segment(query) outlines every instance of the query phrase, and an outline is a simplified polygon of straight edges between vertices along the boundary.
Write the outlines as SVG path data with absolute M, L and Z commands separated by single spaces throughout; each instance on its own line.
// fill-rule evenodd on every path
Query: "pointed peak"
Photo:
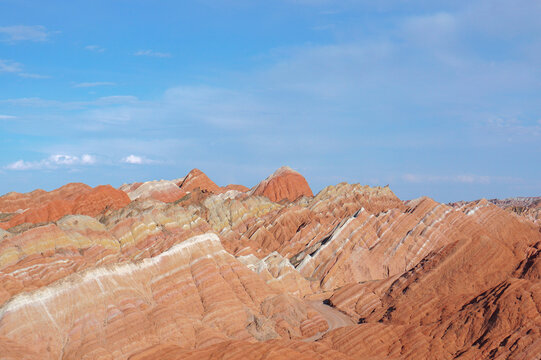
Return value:
M 196 168 L 194 168 L 187 174 L 186 178 L 190 176 L 193 176 L 204 175 L 206 176 L 201 170 Z
M 179 185 L 182 190 L 186 191 L 191 191 L 199 187 L 202 190 L 217 193 L 220 191 L 220 187 L 213 182 L 205 173 L 198 169 L 194 168 L 188 173 L 180 185 Z

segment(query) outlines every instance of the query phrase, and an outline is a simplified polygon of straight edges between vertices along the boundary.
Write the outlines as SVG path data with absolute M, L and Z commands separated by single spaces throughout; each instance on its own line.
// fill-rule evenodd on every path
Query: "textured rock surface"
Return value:
M 135 199 L 145 200 L 152 199 L 168 203 L 176 201 L 183 197 L 185 194 L 174 181 L 160 180 L 158 181 L 151 181 L 143 183 L 126 184 L 120 187 L 119 189 L 127 193 L 131 200 L 137 200 Z
M 147 258 L 139 262 L 103 266 L 71 275 L 42 289 L 15 296 L 0 309 L 0 335 L 11 339 L 37 353 L 48 353 L 50 357 L 89 358 L 104 356 L 117 356 L 142 350 L 156 343 L 174 343 L 186 348 L 202 347 L 229 339 L 246 340 L 250 339 L 265 340 L 277 337 L 293 338 L 302 336 L 300 325 L 311 317 L 303 302 L 286 294 L 276 295 L 256 274 L 249 270 L 223 249 L 218 237 L 213 234 L 204 234 L 187 240 L 154 257 Z
M 220 187 L 213 182 L 208 176 L 198 169 L 192 169 L 185 177 L 182 182 L 179 186 L 185 193 L 190 192 L 198 188 L 203 191 L 215 193 L 221 192 Z
M 89 192 L 91 188 L 87 185 L 80 183 L 71 183 L 49 192 L 40 189 L 27 193 L 23 194 L 12 192 L 0 197 L 0 212 L 5 213 L 21 212 L 27 209 L 37 207 L 52 200 L 73 200 L 77 197 Z
M 425 198 L 402 202 L 388 187 L 372 187 L 344 183 L 328 187 L 313 196 L 302 175 L 283 167 L 252 190 L 236 185 L 220 187 L 195 168 L 184 178 L 123 185 L 119 190 L 106 186 L 92 188 L 82 184 L 70 184 L 50 192 L 39 190 L 26 194 L 10 193 L 0 198 L 1 223 L 0 236 L 0 359 L 349 359 L 410 359 L 457 358 L 536 359 L 541 353 L 541 235 L 536 198 L 464 202 L 447 205 Z
M 450 234 L 443 247 L 428 254 L 411 269 L 405 273 L 377 281 L 352 284 L 337 290 L 331 298 L 333 305 L 358 318 L 365 330 L 351 329 L 351 338 L 359 336 L 358 341 L 363 341 L 368 332 L 382 336 L 392 331 L 394 338 L 378 350 L 380 354 L 393 358 L 427 358 L 434 357 L 485 358 L 496 354 L 504 358 L 522 358 L 541 353 L 539 334 L 541 327 L 539 280 L 536 268 L 537 249 L 540 240 L 539 229 L 531 224 L 526 224 L 486 201 L 479 201 L 453 210 L 448 216 L 454 216 L 453 224 L 460 230 L 454 239 Z M 357 356 L 369 356 L 365 347 L 359 352 L 353 347 L 345 352 Z M 340 335 L 336 335 L 328 341 L 339 342 Z M 526 273 L 532 280 L 522 280 Z
M 541 225 L 541 197 L 515 197 L 517 198 L 499 199 L 494 199 L 488 200 L 491 202 L 500 207 L 504 209 L 515 213 L 537 223 L 539 225 Z
M 266 197 L 275 202 L 285 199 L 292 202 L 302 196 L 314 196 L 305 178 L 299 173 L 288 167 L 284 166 L 279 169 L 269 177 L 257 185 L 251 192 L 252 195 L 261 195 Z
M 152 199 L 167 203 L 175 202 L 194 192 L 207 194 L 217 194 L 226 192 L 232 190 L 243 192 L 250 191 L 246 186 L 231 184 L 224 187 L 220 187 L 207 177 L 203 172 L 198 169 L 193 169 L 184 177 L 172 180 L 168 180 L 150 181 L 142 183 L 138 182 L 130 184 L 125 184 L 118 188 L 127 193 L 131 200 L 147 200 Z
M 55 221 L 69 214 L 78 214 L 94 216 L 113 210 L 119 209 L 130 203 L 129 197 L 122 191 L 115 189 L 108 185 L 92 188 L 78 184 L 71 184 L 48 193 L 37 192 L 39 200 L 32 200 L 32 194 L 34 192 L 15 197 L 11 193 L 3 197 L 0 200 L 3 211 L 12 210 L 18 208 L 19 213 L 6 219 L 6 221 L 0 223 L 0 227 L 4 229 L 9 229 L 22 224 L 37 224 Z

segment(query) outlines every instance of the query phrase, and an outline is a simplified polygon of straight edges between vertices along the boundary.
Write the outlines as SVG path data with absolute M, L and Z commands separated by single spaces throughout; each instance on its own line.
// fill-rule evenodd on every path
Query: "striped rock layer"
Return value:
M 388 187 L 372 187 L 344 183 L 327 187 L 314 196 L 302 175 L 283 167 L 251 190 L 240 186 L 220 187 L 197 169 L 182 178 L 124 185 L 119 189 L 72 184 L 51 192 L 38 190 L 27 194 L 10 193 L 0 198 L 0 359 L 420 359 L 537 358 L 541 353 L 541 231 L 532 200 L 524 211 L 508 209 L 519 205 L 484 200 L 443 205 L 425 197 L 409 201 L 400 201 Z

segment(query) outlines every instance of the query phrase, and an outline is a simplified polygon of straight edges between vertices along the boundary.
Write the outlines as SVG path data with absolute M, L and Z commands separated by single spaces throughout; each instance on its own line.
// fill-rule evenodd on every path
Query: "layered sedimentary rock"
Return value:
M 387 356 L 391 358 L 427 358 L 434 357 L 485 358 L 496 354 L 504 358 L 523 358 L 528 354 L 540 354 L 539 330 L 541 323 L 541 315 L 538 309 L 541 294 L 538 273 L 533 269 L 540 240 L 539 229 L 532 224 L 526 224 L 486 201 L 478 201 L 453 210 L 447 216 L 456 213 L 453 223 L 459 230 L 455 238 L 449 237 L 442 248 L 429 253 L 410 270 L 394 277 L 373 282 L 351 284 L 336 291 L 330 300 L 333 304 L 353 316 L 358 317 L 362 329 L 354 329 L 349 335 L 353 342 L 364 342 L 367 330 L 376 336 L 394 332 L 394 338 L 378 350 L 379 356 Z M 357 353 L 358 345 L 351 347 L 346 353 L 358 356 L 376 356 L 365 347 Z M 523 280 L 525 270 L 516 271 L 522 267 L 532 271 L 532 280 Z M 339 342 L 339 338 L 329 338 L 330 343 Z M 396 347 L 400 342 L 400 352 Z M 426 344 L 420 348 L 419 343 Z
M 233 190 L 241 192 L 245 192 L 250 191 L 246 186 L 231 184 L 224 187 L 217 186 L 208 176 L 198 169 L 193 169 L 184 177 L 172 180 L 147 181 L 143 183 L 139 182 L 123 185 L 118 189 L 127 193 L 131 200 L 147 200 L 152 199 L 167 203 L 172 203 L 192 194 L 190 193 L 218 194 Z
M 0 227 L 4 229 L 9 229 L 22 224 L 37 224 L 55 221 L 69 214 L 77 214 L 95 216 L 110 211 L 119 209 L 130 203 L 129 197 L 122 191 L 115 189 L 108 185 L 92 188 L 78 184 L 71 184 L 48 193 L 42 192 L 38 193 L 38 200 L 32 200 L 32 193 L 26 194 L 16 197 L 11 194 L 6 195 L 0 198 L 2 212 L 12 211 L 17 208 L 16 214 L 4 219 L 6 221 L 0 223 Z
M 135 199 L 145 200 L 152 199 L 168 203 L 176 201 L 183 197 L 185 194 L 174 181 L 160 180 L 158 181 L 151 181 L 143 183 L 126 184 L 120 187 L 119 189 L 127 193 L 131 200 L 137 200 Z
M 488 200 L 498 206 L 506 210 L 517 214 L 537 223 L 537 224 L 541 225 L 541 197 L 514 197 L 516 198 L 498 199 L 494 199 Z
M 302 301 L 273 291 L 260 278 L 223 249 L 218 237 L 211 233 L 190 238 L 155 256 L 140 261 L 98 267 L 68 276 L 41 289 L 15 296 L 0 308 L 0 336 L 8 338 L 36 353 L 46 353 L 52 358 L 95 358 L 105 356 L 124 357 L 123 354 L 135 353 L 156 343 L 174 343 L 188 349 L 206 346 L 229 339 L 246 340 L 250 339 L 265 340 L 280 337 L 291 338 L 302 337 L 301 324 L 318 315 L 314 311 L 310 312 Z
M 0 237 L 0 359 L 283 359 L 330 359 L 535 358 L 541 354 L 541 233 L 534 200 L 476 201 L 445 205 L 425 197 L 402 202 L 388 187 L 373 187 L 344 183 L 327 187 L 314 196 L 303 176 L 283 167 L 250 191 L 238 185 L 219 187 L 197 168 L 182 178 L 124 185 L 119 189 L 71 184 L 49 193 L 39 190 L 26 194 L 10 193 L 0 198 Z
M 266 179 L 257 185 L 251 192 L 252 195 L 262 195 L 267 197 L 272 201 L 276 202 L 285 199 L 292 202 L 302 196 L 314 196 L 305 178 L 301 174 L 286 166 L 279 169 Z
M 5 213 L 12 213 L 36 207 L 52 200 L 72 200 L 90 191 L 91 187 L 85 184 L 79 183 L 71 183 L 49 192 L 40 189 L 24 194 L 12 192 L 0 197 L 0 212 Z
M 198 169 L 192 169 L 186 176 L 183 180 L 179 187 L 186 193 L 190 192 L 198 188 L 203 191 L 215 193 L 220 193 L 221 188 L 217 185 L 200 170 Z

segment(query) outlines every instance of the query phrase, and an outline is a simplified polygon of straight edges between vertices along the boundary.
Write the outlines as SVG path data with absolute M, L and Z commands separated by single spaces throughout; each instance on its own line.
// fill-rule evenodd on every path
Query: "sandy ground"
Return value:
M 335 309 L 330 306 L 326 305 L 321 301 L 306 301 L 310 305 L 324 317 L 328 324 L 329 328 L 327 331 L 321 332 L 309 338 L 303 339 L 303 341 L 309 342 L 318 340 L 320 338 L 326 333 L 331 330 L 350 325 L 354 325 L 354 323 L 348 316 L 341 312 Z

